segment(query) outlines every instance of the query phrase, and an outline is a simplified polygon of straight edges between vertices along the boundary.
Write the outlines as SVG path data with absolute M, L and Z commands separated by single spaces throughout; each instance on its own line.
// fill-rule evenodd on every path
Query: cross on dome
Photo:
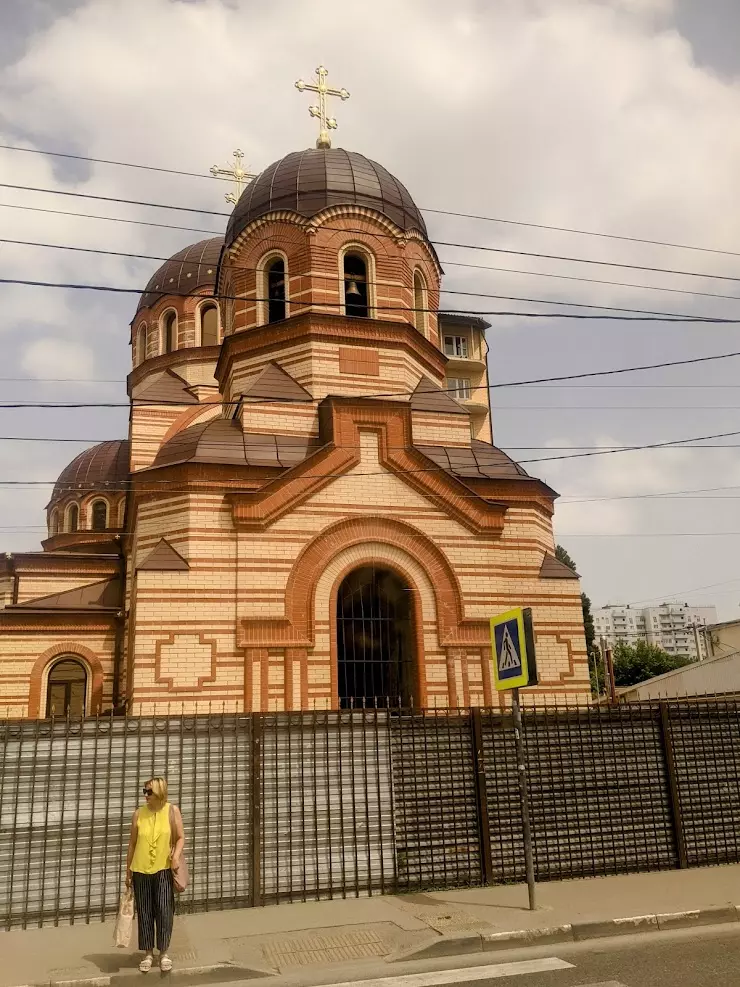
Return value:
M 316 143 L 316 149 L 331 149 L 331 141 L 328 130 L 336 129 L 338 125 L 335 117 L 327 117 L 327 96 L 335 96 L 345 101 L 350 97 L 350 93 L 344 88 L 339 89 L 328 87 L 326 80 L 329 72 L 323 65 L 319 65 L 316 70 L 316 81 L 308 83 L 301 79 L 295 81 L 295 87 L 302 92 L 307 90 L 318 94 L 318 105 L 309 106 L 309 114 L 319 120 L 320 130 Z
M 230 192 L 225 194 L 226 201 L 235 205 L 238 201 L 243 190 L 243 185 L 257 176 L 241 166 L 245 155 L 239 148 L 233 151 L 234 162 L 224 169 L 216 165 L 211 167 L 210 172 L 214 178 L 229 177 L 234 181 L 236 188 L 236 192 Z

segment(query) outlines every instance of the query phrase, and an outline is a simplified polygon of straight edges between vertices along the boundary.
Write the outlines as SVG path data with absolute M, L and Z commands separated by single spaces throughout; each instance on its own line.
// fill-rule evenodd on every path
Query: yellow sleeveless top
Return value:
M 163 808 L 155 812 L 143 805 L 139 810 L 137 823 L 138 835 L 131 866 L 132 871 L 144 874 L 153 874 L 170 867 L 171 845 L 169 803 L 166 803 Z

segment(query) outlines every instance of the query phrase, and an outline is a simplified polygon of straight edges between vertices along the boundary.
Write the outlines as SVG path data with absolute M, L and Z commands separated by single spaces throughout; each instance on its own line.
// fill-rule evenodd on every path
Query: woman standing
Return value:
M 133 813 L 126 865 L 126 887 L 133 885 L 137 913 L 139 949 L 145 954 L 138 967 L 144 974 L 152 969 L 154 944 L 158 947 L 161 972 L 170 972 L 173 963 L 167 954 L 171 939 L 174 916 L 174 886 L 172 868 L 178 868 L 184 845 L 184 833 L 180 809 L 167 802 L 168 787 L 165 778 L 159 777 L 148 780 L 142 789 L 147 803 Z

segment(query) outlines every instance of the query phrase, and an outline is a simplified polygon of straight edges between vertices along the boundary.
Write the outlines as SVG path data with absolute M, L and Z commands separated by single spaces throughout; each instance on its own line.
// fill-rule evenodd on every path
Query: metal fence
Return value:
M 383 707 L 300 713 L 189 715 L 49 721 L 0 721 L 0 923 L 5 927 L 102 920 L 116 911 L 131 817 L 144 779 L 166 774 L 172 800 L 181 806 L 186 828 L 192 884 L 180 900 L 180 910 L 222 909 L 289 901 L 518 881 L 525 879 L 521 810 L 511 714 L 497 709 L 418 710 Z M 541 880 L 740 861 L 740 703 L 702 700 L 604 707 L 524 709 L 524 733 L 536 877 Z

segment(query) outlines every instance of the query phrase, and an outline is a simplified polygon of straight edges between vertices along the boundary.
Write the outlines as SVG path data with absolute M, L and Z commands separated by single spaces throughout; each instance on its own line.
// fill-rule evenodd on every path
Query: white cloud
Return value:
M 94 378 L 94 355 L 90 346 L 52 337 L 37 339 L 25 348 L 21 360 L 21 367 L 33 378 L 65 378 L 87 380 Z
M 29 39 L 23 56 L 0 75 L 0 142 L 13 144 L 19 131 L 37 146 L 203 172 L 241 145 L 254 168 L 313 141 L 314 126 L 292 82 L 324 59 L 332 82 L 349 88 L 353 98 L 335 109 L 340 125 L 335 141 L 382 161 L 405 182 L 421 205 L 735 250 L 740 239 L 740 212 L 733 208 L 740 165 L 740 89 L 696 65 L 689 45 L 674 27 L 670 0 L 461 0 L 453 6 L 438 0 L 377 0 L 360 25 L 344 1 L 248 3 L 91 0 Z M 2 287 L 1 333 L 17 345 L 15 370 L 34 376 L 126 376 L 128 321 L 136 299 L 49 290 Z M 493 377 L 505 380 L 732 350 L 731 329 L 620 323 L 551 323 L 497 319 L 490 335 Z M 455 261 L 728 293 L 733 283 L 447 249 L 440 250 L 448 271 L 446 285 L 467 290 L 714 314 L 740 314 L 734 302 L 454 267 Z M 628 443 L 731 429 L 734 410 L 696 413 L 689 407 L 705 394 L 670 392 L 687 412 L 628 414 L 632 392 L 621 392 L 625 411 L 512 415 L 505 439 L 520 445 L 552 442 L 557 432 L 573 444 Z M 737 472 L 733 451 L 640 453 L 533 468 L 569 495 L 721 485 Z M 735 275 L 737 259 L 430 215 L 430 227 L 437 239 Z M 1 209 L 3 237 L 166 256 L 205 235 Z M 573 553 L 597 594 L 650 594 L 682 565 L 685 541 L 646 550 L 635 566 L 638 538 L 604 550 L 604 539 L 580 540 Z M 0 247 L 3 276 L 141 287 L 158 263 L 6 245 Z M 95 165 L 67 190 L 221 210 L 223 186 L 207 181 Z M 700 528 L 708 521 L 705 502 L 643 507 L 619 501 L 558 509 L 560 530 L 636 531 L 648 524 Z M 0 201 L 220 230 L 222 218 L 1 190 Z M 2 182 L 62 188 L 53 160 L 1 151 Z M 736 544 L 693 545 L 692 565 L 697 585 L 734 566 Z M 717 364 L 654 381 L 735 382 L 731 366 Z M 445 296 L 450 307 L 517 308 L 515 303 Z M 25 452 L 17 471 L 46 462 L 43 447 Z M 710 522 L 733 525 L 718 506 L 711 506 Z M 21 504 L 18 523 L 37 523 L 36 514 Z M 50 434 L 48 417 L 33 420 L 38 434 Z

